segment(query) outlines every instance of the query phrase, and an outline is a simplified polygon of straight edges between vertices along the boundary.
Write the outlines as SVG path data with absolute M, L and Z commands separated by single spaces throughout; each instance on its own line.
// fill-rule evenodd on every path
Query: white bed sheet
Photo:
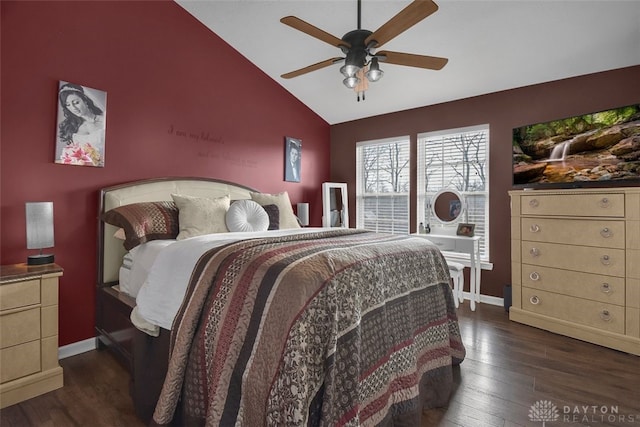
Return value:
M 131 275 L 131 267 L 133 263 L 133 256 L 129 251 L 124 255 L 121 267 L 119 269 L 119 286 L 118 284 L 119 289 L 127 289 L 130 287 Z
M 120 290 L 136 299 L 140 289 L 146 280 L 150 270 L 158 254 L 166 247 L 174 243 L 176 240 L 153 240 L 140 245 L 134 248 L 126 254 L 123 260 L 123 264 L 120 270 L 120 281 L 119 279 Z
M 273 237 L 314 232 L 326 231 L 328 228 L 304 228 L 254 232 L 234 232 L 204 235 L 178 241 L 174 241 L 159 251 L 145 281 L 138 292 L 136 300 L 137 305 L 132 314 L 132 319 L 135 325 L 146 332 L 153 326 L 158 326 L 170 331 L 174 319 L 183 300 L 192 271 L 201 255 L 208 250 L 229 243 L 244 239 L 255 238 Z

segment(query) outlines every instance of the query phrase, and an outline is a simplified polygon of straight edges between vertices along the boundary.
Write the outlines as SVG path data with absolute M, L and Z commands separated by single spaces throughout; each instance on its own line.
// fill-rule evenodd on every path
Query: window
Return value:
M 467 207 L 461 222 L 475 223 L 475 235 L 480 236 L 481 259 L 489 261 L 489 205 L 488 164 L 489 125 L 471 127 L 426 133 L 418 135 L 418 155 L 417 170 L 418 180 L 417 207 L 418 205 L 417 222 L 433 223 L 429 201 L 442 188 L 453 188 L 462 194 Z
M 409 196 L 410 186 L 409 173 L 410 167 L 409 136 L 397 138 L 356 143 L 356 227 L 378 232 L 386 232 L 398 234 L 409 234 Z

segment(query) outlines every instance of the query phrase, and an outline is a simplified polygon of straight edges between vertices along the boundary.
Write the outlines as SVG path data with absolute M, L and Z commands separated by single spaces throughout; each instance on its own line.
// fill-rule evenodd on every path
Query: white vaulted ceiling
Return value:
M 376 115 L 445 102 L 503 90 L 640 64 L 640 0 L 571 0 L 567 1 L 545 0 L 436 0 L 439 10 L 384 45 L 383 49 L 417 54 L 447 57 L 450 61 L 441 71 L 435 71 L 380 63 L 385 75 L 379 82 L 371 83 L 364 102 L 357 102 L 355 93 L 343 86 L 338 64 L 288 80 L 282 79 L 280 75 L 332 57 L 343 56 L 339 49 L 279 23 L 281 17 L 294 15 L 340 38 L 347 32 L 357 28 L 357 0 L 272 0 L 206 1 L 177 0 L 180 5 L 330 124 L 334 124 Z M 373 31 L 409 4 L 408 0 L 362 0 L 362 28 Z

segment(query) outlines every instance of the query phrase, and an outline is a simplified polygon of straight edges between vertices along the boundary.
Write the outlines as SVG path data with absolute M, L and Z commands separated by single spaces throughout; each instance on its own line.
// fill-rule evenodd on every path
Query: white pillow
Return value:
M 114 234 L 113 233 L 113 237 L 119 240 L 126 240 L 125 230 L 122 228 L 118 228 Z
M 266 211 L 257 202 L 250 200 L 239 200 L 230 205 L 226 215 L 226 225 L 229 231 L 236 232 L 266 231 L 269 226 L 269 217 Z
M 207 234 L 228 232 L 225 221 L 225 217 L 230 204 L 230 198 L 228 195 L 216 199 L 200 198 L 185 195 L 171 194 L 172 197 L 179 211 L 179 233 L 176 239 L 181 240 L 191 237 Z
M 271 204 L 277 205 L 279 210 L 279 229 L 288 229 L 301 228 L 297 218 L 293 211 L 293 210 L 287 191 L 276 194 L 271 194 L 251 192 L 251 199 L 263 206 Z

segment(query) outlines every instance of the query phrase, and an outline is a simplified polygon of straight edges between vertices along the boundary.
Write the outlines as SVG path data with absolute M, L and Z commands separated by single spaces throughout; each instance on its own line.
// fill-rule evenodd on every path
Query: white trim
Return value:
M 422 132 L 417 135 L 418 139 L 423 138 L 438 138 L 446 135 L 455 134 L 469 133 L 486 130 L 489 131 L 489 126 L 488 122 L 483 124 L 475 125 L 464 127 L 447 129 L 435 131 Z
M 362 141 L 356 142 L 356 147 L 371 146 L 396 143 L 409 142 L 410 144 L 410 135 L 406 135 L 404 136 L 392 137 L 380 139 L 366 141 Z
M 96 349 L 96 337 L 87 339 L 63 346 L 58 348 L 58 355 L 59 359 L 62 359 L 73 356 Z

